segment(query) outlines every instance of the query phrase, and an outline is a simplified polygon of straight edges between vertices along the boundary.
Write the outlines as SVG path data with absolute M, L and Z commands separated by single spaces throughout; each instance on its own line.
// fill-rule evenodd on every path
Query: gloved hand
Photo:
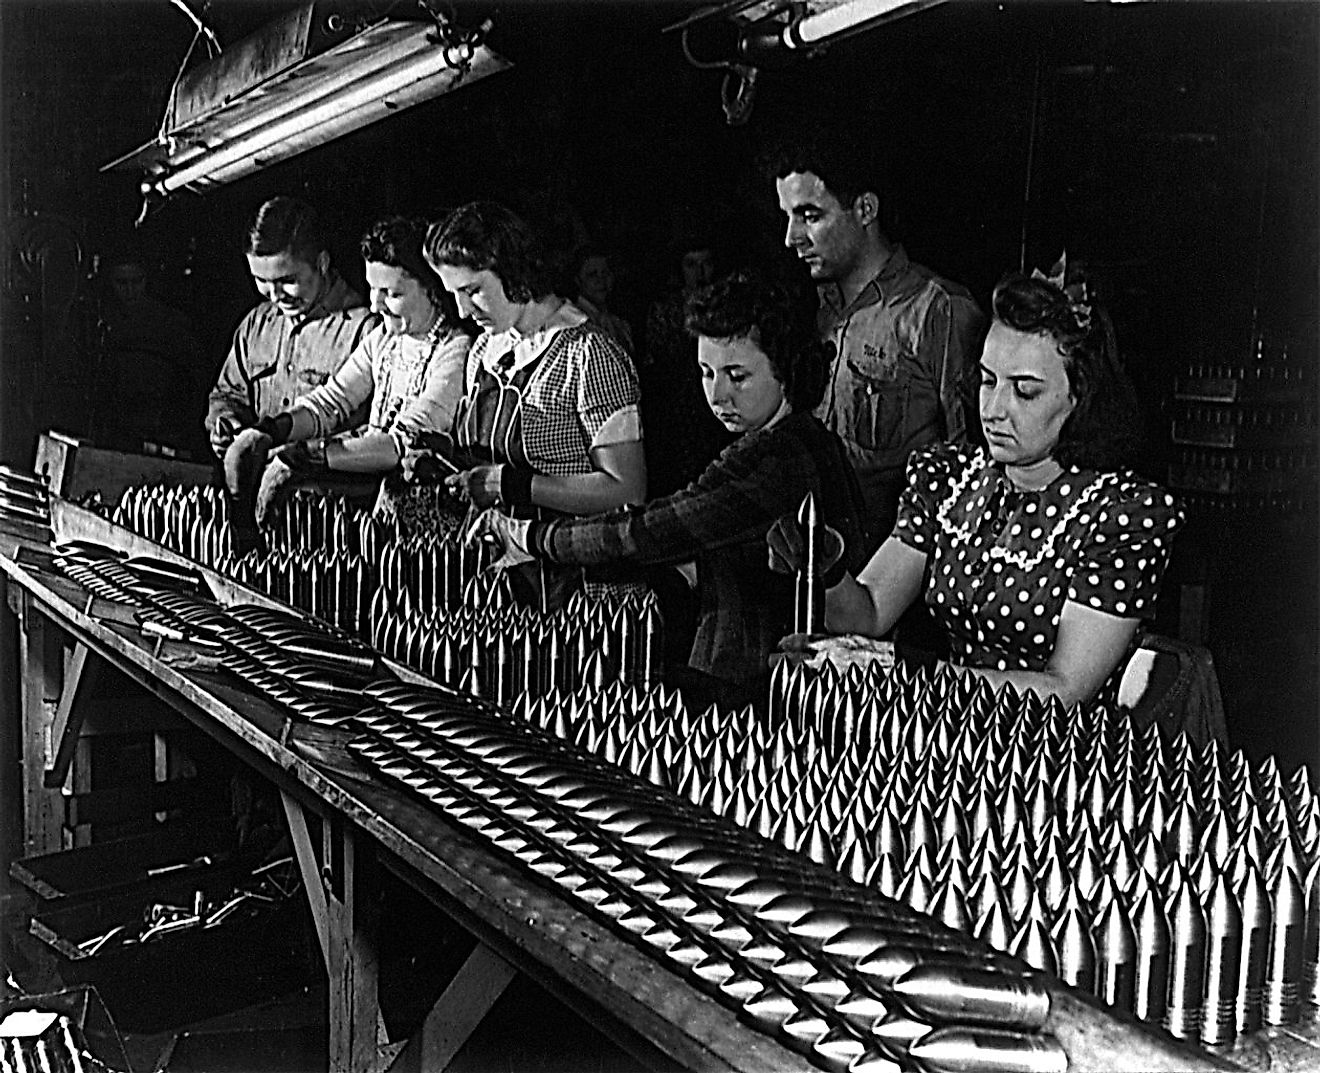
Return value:
M 326 441 L 321 439 L 314 439 L 300 441 L 287 445 L 279 452 L 278 457 L 285 465 L 296 472 L 305 473 L 323 471 L 328 468 L 326 452 Z
M 767 532 L 768 564 L 771 570 L 778 573 L 794 575 L 801 571 L 805 565 L 806 550 L 796 513 L 790 512 L 779 517 Z M 817 569 L 827 588 L 839 584 L 846 572 L 843 561 L 845 546 L 841 535 L 831 527 L 822 525 L 819 543 Z
M 505 569 L 534 559 L 528 548 L 530 521 L 512 518 L 494 509 L 485 509 L 476 514 L 469 523 L 462 537 L 465 546 L 471 547 L 481 543 L 497 545 L 501 550 L 501 555 L 492 565 L 492 569 Z
M 265 468 L 256 494 L 255 509 L 255 517 L 258 525 L 267 528 L 273 525 L 279 508 L 288 494 L 288 485 L 296 477 L 296 471 L 279 456 L 270 460 Z
M 223 465 L 226 488 L 233 497 L 242 498 L 249 493 L 263 473 L 273 441 L 272 437 L 256 427 L 249 427 L 238 432 L 224 454 Z

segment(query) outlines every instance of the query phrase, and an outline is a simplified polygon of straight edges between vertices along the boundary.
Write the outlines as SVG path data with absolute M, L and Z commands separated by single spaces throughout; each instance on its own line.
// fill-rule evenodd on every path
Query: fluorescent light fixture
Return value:
M 805 12 L 783 24 L 775 20 L 751 26 L 740 42 L 740 51 L 747 57 L 813 49 L 873 27 L 910 15 L 940 3 L 945 0 L 842 0 L 829 6 L 813 5 Z
M 403 110 L 509 67 L 510 63 L 470 36 L 443 39 L 443 28 L 428 22 L 382 21 L 336 40 L 315 25 L 313 5 L 308 5 L 190 73 L 174 88 L 162 133 L 156 139 L 105 166 L 102 170 L 142 169 L 144 195 L 165 196 L 179 190 L 201 192 L 238 179 Z

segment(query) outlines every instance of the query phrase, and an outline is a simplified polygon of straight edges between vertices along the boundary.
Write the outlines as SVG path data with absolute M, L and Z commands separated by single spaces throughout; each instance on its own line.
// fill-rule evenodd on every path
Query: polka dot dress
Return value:
M 901 501 L 894 536 L 930 557 L 925 599 L 949 633 L 954 663 L 998 669 L 1042 670 L 1052 653 L 1064 604 L 1069 601 L 1122 618 L 1143 618 L 1151 613 L 1174 537 L 1184 517 L 1170 494 L 1130 473 L 1104 473 L 1070 468 L 1040 491 L 1018 491 L 984 451 L 940 443 L 915 452 L 908 463 L 908 486 Z

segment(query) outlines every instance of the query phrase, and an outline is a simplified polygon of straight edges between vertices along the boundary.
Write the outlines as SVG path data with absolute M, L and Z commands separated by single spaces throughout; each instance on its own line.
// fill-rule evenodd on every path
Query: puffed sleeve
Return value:
M 955 477 L 967 463 L 966 453 L 954 444 L 936 443 L 914 450 L 908 460 L 906 473 L 907 485 L 901 496 L 893 535 L 918 551 L 928 553 L 934 548 L 935 538 L 936 512 L 940 504 L 950 494 Z
M 641 431 L 638 404 L 639 393 L 636 371 L 631 359 L 623 348 L 604 332 L 594 327 L 581 333 L 580 340 L 583 352 L 576 404 L 579 417 L 592 448 L 641 440 Z
M 1176 534 L 1185 518 L 1174 498 L 1158 486 L 1126 480 L 1098 507 L 1092 528 L 1070 583 L 1068 599 L 1094 609 L 1130 619 L 1151 615 Z

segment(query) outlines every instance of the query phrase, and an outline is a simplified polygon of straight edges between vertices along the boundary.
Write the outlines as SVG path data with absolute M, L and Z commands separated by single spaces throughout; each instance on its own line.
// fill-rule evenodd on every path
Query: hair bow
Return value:
M 1084 278 L 1067 284 L 1067 256 L 1066 248 L 1047 274 L 1033 268 L 1030 278 L 1045 282 L 1059 289 L 1068 301 L 1070 311 L 1080 330 L 1084 332 L 1089 330 L 1091 323 L 1092 309 L 1089 298 L 1088 286 Z

